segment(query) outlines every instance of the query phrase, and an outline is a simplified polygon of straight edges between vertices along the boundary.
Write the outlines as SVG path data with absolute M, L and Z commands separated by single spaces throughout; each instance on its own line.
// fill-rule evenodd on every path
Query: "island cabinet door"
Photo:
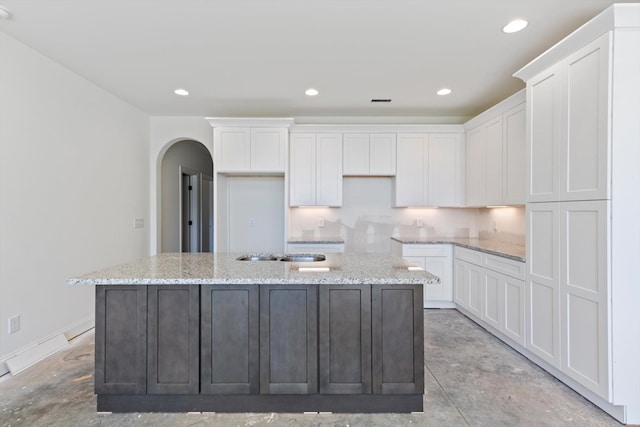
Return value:
M 147 325 L 148 331 L 147 394 L 199 394 L 199 295 L 200 287 L 196 285 L 158 285 L 148 287 L 148 314 Z
M 423 310 L 422 306 L 423 296 L 422 285 L 372 285 L 372 371 L 373 393 L 378 394 L 424 394 L 424 377 Z
M 132 286 L 98 285 L 96 289 L 95 346 L 95 394 L 146 394 L 146 342 L 147 290 L 146 286 Z
M 260 394 L 314 394 L 318 392 L 317 346 L 318 332 L 317 310 L 318 306 L 318 290 L 316 285 L 260 285 Z
M 320 285 L 319 290 L 319 367 L 320 394 L 368 394 L 372 393 L 371 378 L 371 285 Z
M 259 300 L 258 285 L 241 285 L 225 286 L 207 285 L 201 287 L 201 357 L 200 390 L 201 394 L 259 394 Z

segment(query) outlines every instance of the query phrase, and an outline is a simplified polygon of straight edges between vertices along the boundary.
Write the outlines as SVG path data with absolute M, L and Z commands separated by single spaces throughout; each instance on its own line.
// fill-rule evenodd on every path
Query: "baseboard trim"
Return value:
M 319 413 L 323 412 L 344 413 L 410 413 L 423 411 L 423 395 L 321 395 L 317 394 L 311 395 L 110 395 L 98 394 L 97 399 L 97 412 L 228 412 L 232 413 L 245 412 Z
M 90 316 L 69 325 L 41 339 L 36 342 L 6 356 L 0 359 L 0 377 L 9 374 L 14 375 L 43 360 L 54 353 L 64 348 L 68 345 L 68 341 L 85 332 L 91 329 L 95 326 L 95 316 Z

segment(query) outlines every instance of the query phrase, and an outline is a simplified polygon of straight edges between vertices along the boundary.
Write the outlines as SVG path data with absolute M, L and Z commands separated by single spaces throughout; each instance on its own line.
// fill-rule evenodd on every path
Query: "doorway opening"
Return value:
M 209 252 L 213 250 L 213 190 L 213 162 L 208 149 L 198 141 L 190 140 L 185 140 L 177 142 L 167 149 L 161 161 L 160 211 L 161 225 L 160 236 L 161 252 Z

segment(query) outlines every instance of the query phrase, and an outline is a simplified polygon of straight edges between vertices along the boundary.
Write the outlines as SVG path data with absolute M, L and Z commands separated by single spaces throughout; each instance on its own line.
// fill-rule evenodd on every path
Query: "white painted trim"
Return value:
M 269 127 L 290 128 L 294 125 L 295 121 L 293 118 L 249 118 L 227 117 L 206 117 L 205 119 L 209 122 L 212 127 Z
M 290 133 L 385 133 L 464 133 L 464 129 L 462 125 L 456 124 L 432 125 L 433 124 L 397 124 L 392 125 L 360 124 L 297 124 L 290 129 Z
M 615 29 L 640 27 L 640 4 L 614 4 L 608 8 L 547 50 L 521 69 L 515 72 L 513 76 L 526 82 L 546 69 L 562 60 L 579 49 L 596 39 L 605 33 Z
M 526 89 L 522 89 L 504 100 L 486 110 L 468 121 L 464 125 L 464 129 L 467 130 L 472 129 L 488 120 L 506 112 L 526 102 Z
M 7 355 L 0 360 L 0 377 L 11 372 L 8 366 L 9 360 L 18 357 L 35 361 L 28 366 L 30 366 L 44 359 L 54 352 L 42 353 L 47 348 L 40 346 L 46 343 L 61 336 L 67 341 L 91 329 L 95 326 L 95 317 L 92 315 L 73 323 L 41 339 L 36 342 Z

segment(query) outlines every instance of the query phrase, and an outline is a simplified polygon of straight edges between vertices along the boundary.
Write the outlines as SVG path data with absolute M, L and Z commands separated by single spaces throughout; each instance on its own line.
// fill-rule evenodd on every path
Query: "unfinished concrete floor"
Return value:
M 72 341 L 71 346 L 17 376 L 0 378 L 0 425 L 4 427 L 15 426 L 144 426 L 162 427 L 215 425 L 220 426 L 436 426 L 603 426 L 621 425 L 615 420 L 455 310 L 425 310 L 425 381 L 424 414 L 340 414 L 318 415 L 292 414 L 214 414 L 152 414 L 146 413 L 116 414 L 96 414 L 96 398 L 93 393 L 94 337 L 93 331 L 86 333 Z

